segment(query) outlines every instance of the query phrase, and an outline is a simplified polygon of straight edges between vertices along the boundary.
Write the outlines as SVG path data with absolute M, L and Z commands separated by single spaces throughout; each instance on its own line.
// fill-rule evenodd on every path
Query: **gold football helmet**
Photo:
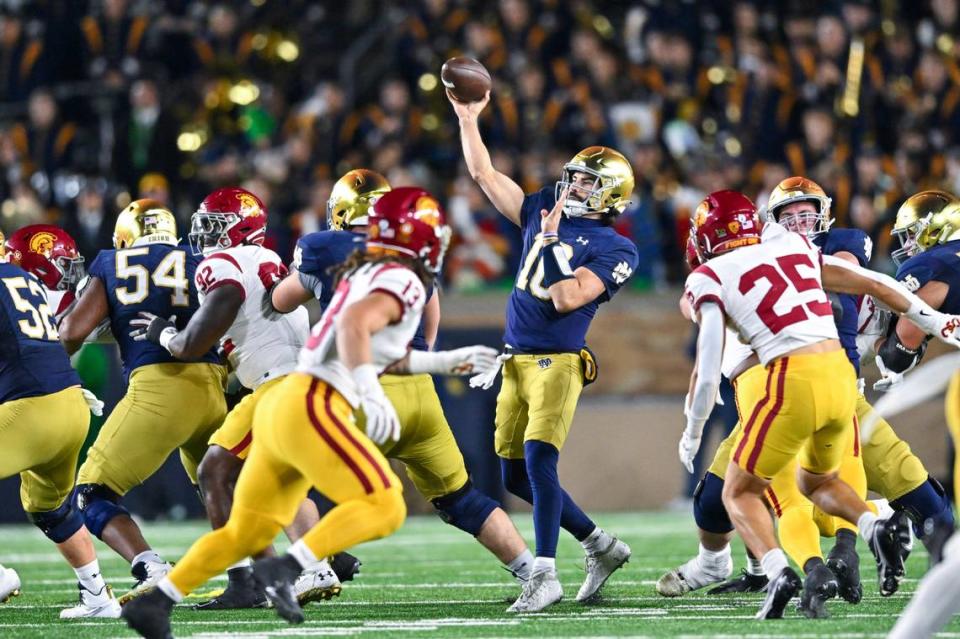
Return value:
M 782 180 L 771 192 L 765 211 L 765 217 L 781 224 L 788 230 L 812 237 L 828 231 L 834 221 L 831 217 L 831 199 L 816 182 L 801 176 L 794 176 Z M 811 202 L 817 210 L 816 214 L 808 212 L 793 214 L 782 220 L 778 211 L 794 202 Z
M 334 185 L 327 203 L 327 227 L 331 230 L 342 230 L 354 226 L 363 226 L 367 224 L 368 211 L 380 196 L 391 190 L 391 186 L 383 175 L 368 169 L 354 169 L 343 175 Z
M 928 249 L 933 245 L 960 238 L 960 199 L 948 192 L 936 190 L 928 190 L 916 194 L 907 199 L 898 210 L 891 235 L 895 236 L 900 242 L 900 248 L 891 252 L 891 258 L 898 265 L 910 257 Z
M 579 217 L 592 213 L 601 213 L 615 216 L 621 214 L 629 204 L 629 199 L 636 184 L 632 168 L 628 160 L 616 150 L 602 146 L 590 146 L 577 153 L 570 161 L 564 165 L 560 180 L 556 184 L 555 195 L 558 199 L 564 190 L 571 187 L 587 192 L 587 196 L 581 201 L 568 197 L 564 211 L 568 217 Z M 595 178 L 592 187 L 588 189 L 575 184 L 573 177 L 575 173 L 585 173 Z
M 178 241 L 175 215 L 166 207 L 157 201 L 148 199 L 140 199 L 132 202 L 120 213 L 117 219 L 113 236 L 113 244 L 116 249 L 128 248 L 142 244 L 163 243 L 176 245 Z

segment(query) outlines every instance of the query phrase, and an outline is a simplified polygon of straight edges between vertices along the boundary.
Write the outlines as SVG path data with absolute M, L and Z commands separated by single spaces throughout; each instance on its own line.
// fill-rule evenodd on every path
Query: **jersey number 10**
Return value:
M 149 254 L 149 246 L 122 250 L 116 253 L 116 279 L 134 279 L 133 286 L 117 287 L 116 292 L 117 300 L 124 305 L 139 303 L 147 298 L 149 291 L 148 278 L 155 286 L 172 289 L 171 302 L 172 306 L 189 306 L 189 282 L 186 276 L 186 254 L 180 250 L 171 250 L 160 262 L 151 274 L 144 265 L 128 263 L 131 257 L 143 256 Z
M 549 293 L 543 282 L 544 276 L 544 268 L 540 256 L 543 245 L 542 234 L 537 234 L 517 277 L 516 287 L 527 291 L 536 298 L 545 301 L 551 301 Z M 561 241 L 560 246 L 562 246 L 568 260 L 573 258 L 573 247 Z

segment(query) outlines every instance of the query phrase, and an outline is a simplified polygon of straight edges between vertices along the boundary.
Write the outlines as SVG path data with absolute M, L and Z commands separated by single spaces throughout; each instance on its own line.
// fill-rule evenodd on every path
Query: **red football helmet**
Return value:
M 85 274 L 84 267 L 84 259 L 79 253 L 74 239 L 62 229 L 56 226 L 43 224 L 37 224 L 24 227 L 16 231 L 5 242 L 5 252 L 10 262 L 37 276 L 49 290 L 74 290 Z
M 718 255 L 743 246 L 759 243 L 762 226 L 756 206 L 749 198 L 739 192 L 731 190 L 721 190 L 709 194 L 700 204 L 693 215 L 691 231 L 700 261 L 704 262 Z
M 191 218 L 191 230 L 188 236 L 191 248 L 196 255 L 207 254 L 220 250 L 244 244 L 262 244 L 264 240 L 267 220 L 267 211 L 263 203 L 256 195 L 242 188 L 229 187 L 219 189 L 209 194 Z
M 385 193 L 376 201 L 369 214 L 367 232 L 367 251 L 374 252 L 383 250 L 392 251 L 421 260 L 428 270 L 433 273 L 439 272 L 451 235 L 450 227 L 446 223 L 446 216 L 437 199 L 425 190 L 415 187 L 400 187 Z

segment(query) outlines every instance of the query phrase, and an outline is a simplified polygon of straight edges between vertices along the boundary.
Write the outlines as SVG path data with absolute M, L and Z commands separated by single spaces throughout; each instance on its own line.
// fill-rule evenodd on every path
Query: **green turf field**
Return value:
M 917 583 L 909 579 L 896 596 L 882 600 L 877 593 L 872 558 L 863 554 L 867 589 L 862 603 L 854 607 L 839 601 L 830 604 L 832 619 L 813 621 L 804 619 L 789 606 L 786 620 L 759 622 L 752 619 L 761 597 L 712 597 L 696 594 L 672 601 L 657 597 L 653 582 L 666 569 L 686 559 L 695 548 L 691 517 L 683 514 L 641 513 L 600 516 L 598 522 L 630 543 L 634 557 L 607 585 L 602 603 L 587 607 L 572 601 L 582 577 L 579 545 L 562 535 L 557 567 L 568 599 L 541 614 L 520 618 L 503 613 L 518 589 L 496 561 L 467 536 L 431 517 L 412 517 L 394 537 L 357 548 L 364 565 L 359 579 L 346 585 L 339 599 L 309 606 L 305 625 L 290 627 L 268 610 L 200 614 L 183 605 L 174 613 L 174 631 L 177 637 L 299 637 L 303 636 L 424 637 L 568 637 L 633 636 L 656 637 L 828 637 L 832 639 L 885 636 Z M 0 563 L 17 568 L 24 583 L 23 594 L 0 607 L 0 637 L 60 637 L 105 639 L 132 635 L 120 621 L 59 622 L 58 610 L 74 601 L 76 592 L 72 574 L 46 540 L 33 527 L 0 527 Z M 145 534 L 165 556 L 175 560 L 204 527 L 195 523 L 147 525 Z M 125 564 L 100 545 L 101 564 L 110 583 L 120 592 L 131 583 Z M 919 548 L 909 562 L 907 575 L 916 578 L 926 564 L 926 554 Z M 532 526 L 528 515 L 516 517 L 525 538 L 532 540 Z M 960 636 L 960 617 L 948 629 L 946 636 Z M 742 550 L 735 548 L 738 570 L 742 563 Z

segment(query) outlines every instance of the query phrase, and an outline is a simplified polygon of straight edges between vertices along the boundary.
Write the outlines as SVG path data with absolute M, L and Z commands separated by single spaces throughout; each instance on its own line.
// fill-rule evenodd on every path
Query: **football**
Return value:
M 482 100 L 487 91 L 491 89 L 491 76 L 485 67 L 478 61 L 469 57 L 454 57 L 444 63 L 441 70 L 441 80 L 444 86 L 457 101 L 468 103 Z

